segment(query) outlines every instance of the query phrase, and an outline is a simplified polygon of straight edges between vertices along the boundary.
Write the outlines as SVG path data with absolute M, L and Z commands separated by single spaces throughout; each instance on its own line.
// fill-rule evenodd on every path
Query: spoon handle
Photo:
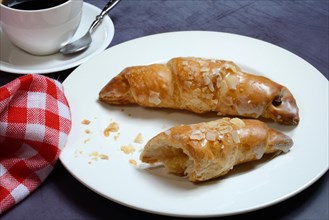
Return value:
M 96 16 L 96 18 L 91 25 L 88 31 L 90 33 L 92 33 L 98 26 L 102 21 L 104 17 L 104 15 L 106 15 L 112 8 L 118 4 L 121 0 L 110 0 L 104 7 L 99 15 Z

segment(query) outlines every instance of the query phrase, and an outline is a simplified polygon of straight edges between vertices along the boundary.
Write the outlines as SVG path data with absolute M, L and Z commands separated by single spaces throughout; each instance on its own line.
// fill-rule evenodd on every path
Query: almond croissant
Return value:
M 291 138 L 278 131 L 271 129 L 264 123 L 258 120 L 252 119 L 246 119 L 242 120 L 237 118 L 230 119 L 226 118 L 197 124 L 177 126 L 160 133 L 148 141 L 140 156 L 141 161 L 152 164 L 158 162 L 163 163 L 165 167 L 169 172 L 181 175 L 187 175 L 190 181 L 195 182 L 205 181 L 211 179 L 224 175 L 230 171 L 235 165 L 259 159 L 265 154 L 277 152 L 286 152 L 292 147 L 293 143 Z
M 244 116 L 255 118 L 261 117 L 268 118 L 280 123 L 290 125 L 297 125 L 299 121 L 298 109 L 295 99 L 291 93 L 287 88 L 264 77 L 250 74 L 242 72 L 239 67 L 232 62 L 220 60 L 213 60 L 191 57 L 186 58 L 173 58 L 166 64 L 154 64 L 146 66 L 140 66 L 128 67 L 110 81 L 99 93 L 99 99 L 104 102 L 111 104 L 123 104 L 134 103 L 146 107 L 156 107 L 163 108 L 184 109 L 197 113 L 201 113 L 213 111 L 221 115 Z

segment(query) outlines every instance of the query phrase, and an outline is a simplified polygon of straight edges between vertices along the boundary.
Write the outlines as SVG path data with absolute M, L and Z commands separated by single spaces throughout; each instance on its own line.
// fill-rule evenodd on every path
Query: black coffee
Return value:
M 68 1 L 69 0 L 3 0 L 2 3 L 2 4 L 7 6 L 11 8 L 23 10 L 37 10 L 49 8 L 62 4 Z

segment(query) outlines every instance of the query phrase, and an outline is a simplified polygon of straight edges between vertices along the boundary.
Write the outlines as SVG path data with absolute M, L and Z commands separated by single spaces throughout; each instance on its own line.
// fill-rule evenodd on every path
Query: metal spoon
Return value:
M 90 45 L 92 41 L 91 35 L 93 31 L 97 28 L 102 21 L 105 15 L 116 5 L 121 1 L 119 0 L 110 0 L 105 6 L 102 10 L 100 14 L 96 16 L 96 18 L 91 25 L 89 29 L 85 35 L 79 39 L 69 43 L 62 47 L 59 51 L 61 53 L 66 55 L 82 51 L 88 48 Z

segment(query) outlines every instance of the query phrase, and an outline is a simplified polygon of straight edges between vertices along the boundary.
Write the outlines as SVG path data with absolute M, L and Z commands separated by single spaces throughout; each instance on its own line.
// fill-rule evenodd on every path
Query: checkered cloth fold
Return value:
M 62 85 L 57 81 L 41 75 L 25 75 L 14 80 L 4 86 L 0 87 L 0 214 L 12 207 L 26 197 L 40 185 L 51 172 L 59 156 L 61 150 L 66 143 L 69 132 L 71 128 L 71 115 L 68 103 L 64 94 Z

